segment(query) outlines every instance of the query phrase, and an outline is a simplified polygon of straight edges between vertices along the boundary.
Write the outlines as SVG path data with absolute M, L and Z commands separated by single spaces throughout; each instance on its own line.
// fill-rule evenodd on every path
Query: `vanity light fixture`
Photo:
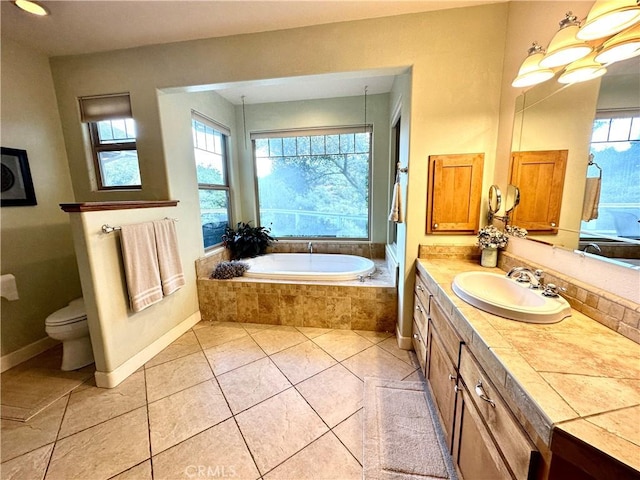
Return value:
M 532 46 L 528 50 L 528 56 L 523 62 L 518 72 L 517 76 L 512 83 L 512 87 L 521 88 L 531 86 L 541 83 L 553 77 L 554 73 L 552 69 L 544 68 L 540 67 L 540 60 L 544 57 L 545 51 L 537 42 L 533 42 Z
M 597 0 L 590 10 L 584 23 L 577 34 L 577 38 L 581 40 L 592 40 L 609 36 L 619 32 L 639 22 L 640 22 L 640 0 Z
M 553 37 L 547 49 L 547 53 L 540 62 L 540 65 L 545 68 L 552 68 L 566 65 L 570 63 L 586 56 L 594 49 L 585 42 L 576 38 L 578 32 L 580 27 L 580 23 L 572 12 L 568 12 L 563 20 L 559 21 L 560 29 Z
M 19 8 L 24 11 L 38 16 L 46 16 L 50 15 L 50 11 L 45 7 L 39 3 L 34 1 L 26 0 L 15 0 L 13 3 Z
M 567 66 L 562 74 L 558 77 L 558 82 L 565 84 L 583 82 L 597 78 L 605 74 L 607 70 L 605 66 L 595 61 L 596 52 L 594 52 L 587 56 L 572 63 Z
M 634 26 L 610 38 L 603 43 L 602 48 L 595 57 L 595 61 L 604 64 L 608 64 L 627 59 L 640 55 L 640 22 Z

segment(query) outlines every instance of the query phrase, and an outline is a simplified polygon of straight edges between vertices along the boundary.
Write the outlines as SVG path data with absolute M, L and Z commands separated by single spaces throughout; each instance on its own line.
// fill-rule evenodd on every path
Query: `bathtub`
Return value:
M 372 260 L 354 255 L 310 253 L 273 253 L 249 259 L 242 259 L 251 267 L 244 273 L 244 277 L 274 280 L 292 280 L 303 281 L 308 280 L 341 281 L 353 280 L 365 277 L 375 271 L 375 265 Z

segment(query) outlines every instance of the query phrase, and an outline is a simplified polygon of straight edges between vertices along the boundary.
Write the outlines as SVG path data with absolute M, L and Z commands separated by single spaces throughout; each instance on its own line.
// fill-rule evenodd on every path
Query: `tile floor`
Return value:
M 200 322 L 116 388 L 99 390 L 90 379 L 26 422 L 2 420 L 1 441 L 1 479 L 41 479 L 187 479 L 191 478 L 282 479 L 300 480 L 308 478 L 345 480 L 362 478 L 362 406 L 364 376 L 373 376 L 401 380 L 421 380 L 414 354 L 398 349 L 394 335 L 385 333 L 251 324 Z

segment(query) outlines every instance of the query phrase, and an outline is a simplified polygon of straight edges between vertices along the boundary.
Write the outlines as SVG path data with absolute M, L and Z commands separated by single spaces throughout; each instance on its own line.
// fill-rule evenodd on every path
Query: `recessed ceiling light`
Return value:
M 25 0 L 15 0 L 13 3 L 19 8 L 29 13 L 39 16 L 46 16 L 50 14 L 49 10 L 35 1 Z

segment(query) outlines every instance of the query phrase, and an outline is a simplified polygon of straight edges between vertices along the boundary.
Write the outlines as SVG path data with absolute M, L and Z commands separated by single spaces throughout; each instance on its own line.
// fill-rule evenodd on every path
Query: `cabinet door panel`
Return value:
M 421 370 L 423 374 L 425 373 L 426 359 L 426 350 L 425 337 L 423 337 L 418 326 L 414 319 L 413 326 L 413 336 L 412 341 L 415 352 L 417 357 L 420 364 Z
M 454 365 L 445 352 L 442 342 L 436 333 L 430 327 L 429 340 L 429 359 L 426 377 L 430 385 L 434 400 L 441 417 L 441 423 L 447 439 L 447 445 L 451 448 L 453 435 L 453 425 L 456 393 L 454 388 L 457 374 Z
M 470 394 L 463 386 L 458 393 L 458 402 L 456 419 L 457 431 L 453 455 L 454 461 L 464 480 L 506 480 L 512 477 L 473 403 L 469 400 Z
M 427 233 L 452 232 L 475 232 L 478 228 L 482 181 L 484 154 L 450 154 L 448 155 L 434 155 L 429 157 L 428 204 L 427 227 Z
M 474 359 L 466 345 L 462 348 L 460 360 L 460 375 L 464 384 L 471 393 L 471 400 L 475 405 L 475 409 L 482 418 L 516 478 L 523 479 L 531 478 L 537 464 L 538 453 L 536 449 L 512 415 L 506 404 L 484 372 Z M 486 401 L 479 397 L 481 393 L 485 395 Z
M 511 223 L 518 226 L 534 232 L 557 232 L 559 220 L 568 150 L 517 152 L 512 153 L 510 182 L 518 187 L 520 191 L 520 203 L 514 210 Z

